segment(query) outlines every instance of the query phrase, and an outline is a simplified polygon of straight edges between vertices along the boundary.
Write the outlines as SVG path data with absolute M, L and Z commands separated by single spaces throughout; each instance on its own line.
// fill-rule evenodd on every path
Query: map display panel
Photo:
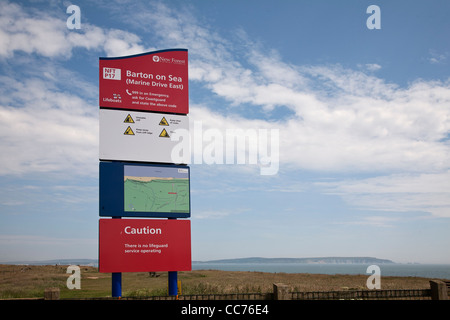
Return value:
M 124 165 L 124 211 L 129 212 L 137 211 L 142 212 L 170 212 L 189 213 L 190 204 L 189 187 L 189 174 L 188 169 L 184 168 L 170 167 L 154 167 L 142 166 Z
M 190 218 L 190 166 L 182 165 L 150 164 L 134 162 L 101 161 L 99 165 L 100 178 L 99 207 L 99 215 L 103 217 L 143 217 L 166 218 Z

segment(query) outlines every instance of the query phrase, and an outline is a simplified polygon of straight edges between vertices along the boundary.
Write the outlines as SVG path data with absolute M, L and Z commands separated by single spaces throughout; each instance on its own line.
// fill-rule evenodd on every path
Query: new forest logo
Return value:
M 184 60 L 172 58 L 167 58 L 155 55 L 152 57 L 153 61 L 153 62 L 160 63 L 169 63 L 174 64 L 185 65 L 186 63 L 186 61 Z

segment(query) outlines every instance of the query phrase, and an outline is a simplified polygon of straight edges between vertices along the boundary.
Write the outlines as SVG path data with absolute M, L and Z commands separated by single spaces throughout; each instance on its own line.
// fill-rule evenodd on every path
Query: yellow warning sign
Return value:
M 135 135 L 133 131 L 129 125 L 128 128 L 125 130 L 124 135 Z
M 163 137 L 170 138 L 169 134 L 167 133 L 166 129 L 163 129 L 159 136 L 159 137 Z
M 169 126 L 169 125 L 165 117 L 163 117 L 160 122 L 159 125 L 168 126 Z
M 135 123 L 133 119 L 129 113 L 124 121 L 124 123 Z

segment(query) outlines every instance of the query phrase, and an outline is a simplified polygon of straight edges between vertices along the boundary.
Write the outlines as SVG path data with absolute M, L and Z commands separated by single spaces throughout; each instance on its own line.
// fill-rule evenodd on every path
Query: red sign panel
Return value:
M 99 271 L 104 273 L 127 272 L 184 271 L 191 271 L 191 247 L 190 224 L 189 220 L 134 219 L 133 219 L 99 219 Z
M 99 107 L 127 109 L 168 113 L 188 114 L 188 53 L 186 49 L 174 49 L 151 52 L 132 56 L 109 58 L 99 58 Z

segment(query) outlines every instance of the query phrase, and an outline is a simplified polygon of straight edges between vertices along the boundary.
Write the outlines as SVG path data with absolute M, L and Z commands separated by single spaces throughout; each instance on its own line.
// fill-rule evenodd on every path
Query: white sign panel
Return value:
M 171 156 L 172 150 L 180 141 L 172 141 L 170 137 L 176 129 L 182 129 L 189 130 L 189 119 L 187 115 L 176 115 L 168 114 L 113 110 L 107 109 L 100 109 L 99 123 L 100 125 L 100 148 L 99 156 L 100 160 L 136 161 L 147 162 L 174 163 Z

